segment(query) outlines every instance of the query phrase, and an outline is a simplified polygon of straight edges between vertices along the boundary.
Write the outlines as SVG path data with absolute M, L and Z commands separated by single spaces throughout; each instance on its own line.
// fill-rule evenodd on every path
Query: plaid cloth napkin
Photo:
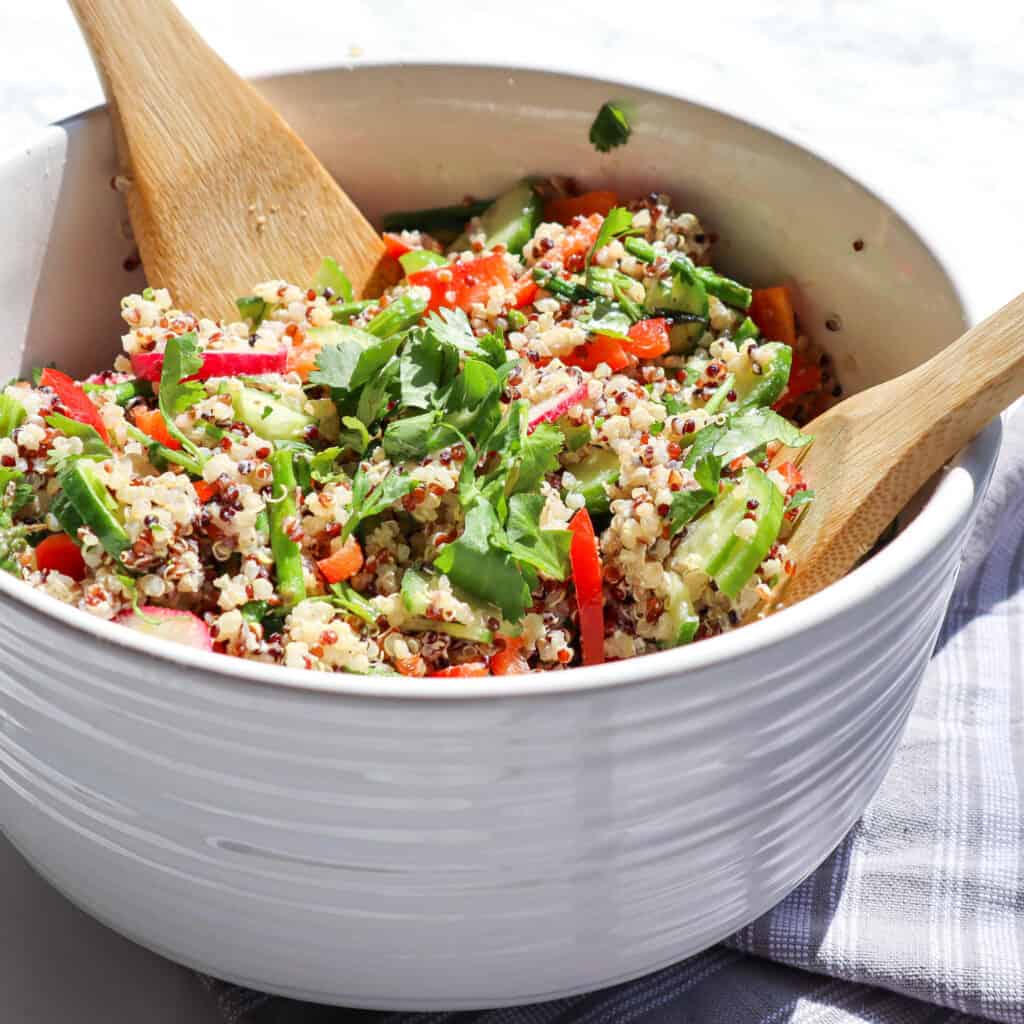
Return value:
M 864 817 L 820 869 L 778 906 L 720 946 L 644 978 L 590 994 L 535 1005 L 474 1013 L 381 1013 L 316 1006 L 264 995 L 206 978 L 227 1024 L 618 1024 L 851 1024 L 868 1021 L 912 1024 L 974 1024 L 985 1020 L 1024 1024 L 1024 409 L 1019 404 L 1009 421 L 1001 460 L 968 548 L 950 610 L 895 763 Z

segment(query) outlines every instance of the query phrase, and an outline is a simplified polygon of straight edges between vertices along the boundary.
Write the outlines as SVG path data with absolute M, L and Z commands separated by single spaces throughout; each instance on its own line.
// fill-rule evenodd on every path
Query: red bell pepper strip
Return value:
M 652 318 L 638 321 L 628 330 L 629 342 L 624 344 L 628 351 L 642 359 L 652 359 L 669 352 L 671 347 L 669 332 L 666 319 L 662 318 Z
M 205 504 L 217 493 L 218 489 L 216 485 L 202 480 L 196 480 L 191 483 L 200 503 Z
M 412 251 L 412 247 L 405 243 L 399 235 L 391 232 L 384 232 L 382 237 L 387 254 L 395 259 L 397 259 L 408 252 Z
M 597 540 L 589 514 L 585 508 L 580 508 L 570 522 L 570 529 L 573 535 L 570 548 L 570 560 L 579 616 L 583 665 L 594 665 L 604 662 L 604 638 L 605 632 L 603 606 L 602 567 Z
M 482 662 L 471 662 L 449 666 L 432 673 L 432 677 L 454 678 L 477 677 L 487 676 L 489 674 L 487 665 Z
M 162 413 L 158 410 L 149 410 L 142 408 L 136 408 L 131 414 L 136 427 L 151 438 L 168 448 L 175 450 L 180 450 L 182 446 L 180 441 L 169 433 Z
M 789 290 L 785 284 L 773 287 L 754 290 L 748 313 L 766 339 L 781 341 L 793 347 L 796 342 L 795 315 Z
M 619 371 L 629 365 L 629 358 L 621 342 L 608 336 L 597 335 L 583 345 L 578 347 L 570 354 L 561 358 L 564 365 L 575 366 L 588 371 L 594 371 L 600 363 L 606 363 L 612 371 Z
M 35 552 L 37 566 L 40 571 L 50 570 L 59 572 L 79 582 L 86 576 L 86 567 L 79 547 L 66 533 L 50 535 L 37 545 Z
M 618 195 L 612 191 L 591 191 L 575 197 L 562 197 L 553 199 L 545 204 L 543 215 L 544 221 L 568 224 L 577 216 L 587 217 L 596 213 L 603 217 L 618 203 Z
M 457 308 L 467 311 L 475 303 L 486 303 L 490 289 L 496 285 L 512 288 L 513 280 L 504 254 L 494 253 L 475 259 L 457 262 L 443 267 L 427 268 L 407 276 L 410 285 L 427 288 L 430 292 L 428 310 L 435 310 L 442 307 Z
M 104 441 L 109 444 L 109 436 L 98 409 L 81 386 L 66 374 L 50 367 L 43 369 L 40 378 L 40 385 L 50 387 L 56 394 L 69 418 L 94 427 Z

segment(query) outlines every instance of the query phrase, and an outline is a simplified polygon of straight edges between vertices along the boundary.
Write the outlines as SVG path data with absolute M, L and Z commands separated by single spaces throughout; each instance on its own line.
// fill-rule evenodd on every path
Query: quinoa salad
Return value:
M 392 214 L 385 222 L 386 251 L 401 267 L 401 281 L 378 297 L 355 298 L 341 267 L 326 258 L 315 282 L 266 281 L 240 300 L 233 323 L 176 308 L 174 297 L 156 286 L 122 300 L 123 350 L 111 369 L 78 381 L 50 366 L 0 391 L 0 566 L 28 584 L 101 619 L 201 649 L 308 670 L 452 677 L 514 674 L 596 664 L 696 642 L 736 626 L 792 572 L 785 537 L 813 495 L 793 461 L 777 464 L 776 452 L 810 443 L 800 428 L 838 389 L 825 357 L 799 332 L 786 286 L 752 289 L 711 269 L 713 234 L 659 193 L 629 201 L 605 190 L 582 193 L 564 179 L 528 180 L 490 201 Z

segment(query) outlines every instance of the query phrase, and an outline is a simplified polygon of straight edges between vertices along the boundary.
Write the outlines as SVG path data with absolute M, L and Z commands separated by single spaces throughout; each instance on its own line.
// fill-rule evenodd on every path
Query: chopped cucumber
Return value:
M 541 202 L 529 179 L 523 179 L 510 190 L 497 198 L 480 216 L 480 224 L 485 237 L 485 243 L 489 248 L 502 243 L 511 254 L 518 254 L 533 235 L 541 216 Z M 469 236 L 464 232 L 450 247 L 450 251 L 460 251 L 469 247 Z
M 375 315 L 366 326 L 366 331 L 379 338 L 388 338 L 415 325 L 427 310 L 428 300 L 421 295 L 409 292 L 399 297 Z
M 85 524 L 73 506 L 65 491 L 61 490 L 54 498 L 50 506 L 50 512 L 54 515 L 63 531 L 77 543 L 79 543 L 78 530 Z
M 711 508 L 688 527 L 688 533 L 674 555 L 674 561 L 680 563 L 691 555 L 696 555 L 702 569 L 713 578 L 721 591 L 731 598 L 736 598 L 777 539 L 783 520 L 784 500 L 780 491 L 759 468 L 746 469 L 735 484 L 716 498 Z M 750 539 L 743 539 L 734 532 L 750 510 L 748 502 L 756 502 L 754 509 L 754 531 Z
M 699 618 L 694 610 L 691 595 L 680 574 L 668 571 L 668 601 L 666 610 L 670 621 L 668 646 L 680 646 L 692 642 L 699 625 Z
M 709 308 L 707 293 L 701 280 L 695 276 L 684 273 L 677 261 L 672 266 L 672 275 L 667 279 L 652 278 L 647 280 L 645 307 L 651 314 L 672 317 L 673 313 L 681 314 L 669 330 L 672 352 L 686 352 L 693 348 L 705 332 L 708 320 Z
M 760 332 L 757 326 L 751 318 L 747 316 L 736 330 L 732 336 L 732 340 L 737 344 L 741 344 L 744 340 L 759 338 Z
M 119 507 L 99 477 L 96 464 L 86 458 L 76 459 L 65 459 L 57 472 L 58 482 L 82 524 L 89 527 L 96 536 L 105 550 L 116 560 L 130 547 L 129 537 L 119 518 Z
M 261 298 L 257 296 L 245 296 L 236 299 L 236 304 L 241 319 L 249 324 L 250 328 L 255 331 L 267 314 L 269 305 Z
M 469 219 L 482 213 L 494 203 L 492 198 L 454 205 L 413 210 L 395 211 L 382 217 L 382 227 L 383 231 L 418 230 L 425 231 L 439 238 L 446 235 L 449 239 L 461 230 Z
M 440 254 L 430 250 L 422 249 L 414 249 L 400 256 L 399 261 L 406 276 L 431 267 L 441 266 L 448 264 L 448 259 Z
M 27 415 L 26 409 L 20 402 L 4 394 L 0 394 L 0 437 L 10 437 L 14 430 L 23 422 Z
M 751 366 L 747 365 L 736 374 L 734 389 L 738 397 L 735 409 L 771 406 L 782 394 L 789 380 L 792 361 L 792 349 L 783 342 L 771 342 L 758 347 L 759 353 L 771 353 L 771 362 L 763 367 L 761 374 L 754 374 Z
M 114 384 L 101 384 L 83 383 L 82 388 L 88 393 L 103 393 L 110 394 L 118 405 L 125 405 L 135 397 L 149 397 L 153 394 L 151 382 L 139 379 L 135 379 Z
M 415 617 L 403 623 L 404 628 L 417 632 L 433 630 L 458 638 L 483 643 L 493 643 L 494 635 L 487 625 L 488 620 L 500 619 L 500 612 L 460 593 L 457 597 L 471 608 L 470 622 L 451 622 L 426 618 L 425 614 L 430 604 L 430 593 L 436 578 L 410 568 L 404 574 L 401 586 L 401 595 L 404 607 Z
M 339 265 L 333 258 L 325 257 L 322 262 L 317 274 L 314 284 L 314 288 L 322 293 L 327 289 L 331 290 L 334 296 L 340 297 L 344 302 L 351 302 L 353 298 L 353 291 L 351 283 Z
M 620 462 L 616 453 L 607 449 L 594 449 L 577 464 L 570 467 L 569 471 L 577 480 L 570 493 L 580 493 L 583 497 L 588 511 L 592 514 L 609 514 L 610 506 L 607 488 L 616 484 L 620 474 Z
M 315 426 L 317 422 L 314 418 L 260 390 L 244 386 L 232 393 L 235 415 L 258 435 L 268 440 L 299 441 L 304 439 L 310 427 Z

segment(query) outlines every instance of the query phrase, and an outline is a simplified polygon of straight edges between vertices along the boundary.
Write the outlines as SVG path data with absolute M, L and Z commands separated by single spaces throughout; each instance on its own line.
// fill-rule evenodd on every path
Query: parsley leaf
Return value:
M 185 452 L 195 460 L 201 460 L 202 456 L 198 448 L 176 425 L 175 417 L 205 397 L 205 387 L 202 382 L 185 380 L 200 369 L 203 363 L 194 331 L 168 340 L 165 349 L 158 392 L 158 407 L 164 418 L 168 433 L 179 441 Z
M 370 485 L 362 464 L 359 465 L 352 482 L 352 497 L 348 517 L 339 536 L 343 542 L 362 521 L 382 512 L 415 488 L 415 481 L 409 476 L 393 468 L 389 470 L 382 480 L 373 486 Z
M 559 529 L 542 529 L 539 524 L 546 498 L 536 493 L 517 493 L 510 498 L 508 520 L 506 526 L 508 551 L 514 558 L 531 566 L 550 578 L 565 580 L 569 569 L 569 551 L 572 539 L 571 531 Z
M 505 539 L 494 509 L 486 500 L 477 498 L 467 510 L 464 529 L 458 539 L 443 546 L 435 561 L 435 568 L 448 576 L 452 583 L 468 593 L 501 609 L 503 616 L 510 621 L 519 621 L 532 603 L 531 589 L 523 572 L 503 546 Z
M 726 464 L 773 441 L 778 441 L 788 447 L 802 447 L 810 443 L 813 439 L 783 417 L 768 408 L 754 408 L 730 414 L 721 424 L 714 421 L 697 432 L 684 464 L 692 469 L 700 459 L 709 454 L 717 455 Z
M 632 130 L 627 116 L 621 107 L 613 102 L 609 101 L 602 105 L 590 127 L 589 140 L 599 152 L 607 152 L 626 143 L 630 137 Z
M 707 454 L 699 459 L 693 467 L 693 473 L 698 484 L 698 488 L 676 492 L 673 496 L 670 511 L 670 528 L 673 535 L 698 515 L 718 494 L 721 471 L 723 463 L 722 459 L 712 454 Z

